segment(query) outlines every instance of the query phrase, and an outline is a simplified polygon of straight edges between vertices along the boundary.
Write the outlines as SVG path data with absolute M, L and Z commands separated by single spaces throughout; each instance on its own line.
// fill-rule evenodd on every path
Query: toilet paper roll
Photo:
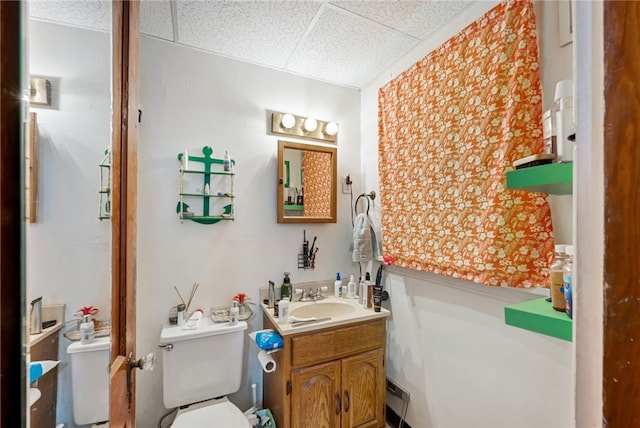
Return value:
M 258 354 L 258 359 L 265 373 L 273 373 L 276 369 L 276 363 L 270 353 L 262 349 Z

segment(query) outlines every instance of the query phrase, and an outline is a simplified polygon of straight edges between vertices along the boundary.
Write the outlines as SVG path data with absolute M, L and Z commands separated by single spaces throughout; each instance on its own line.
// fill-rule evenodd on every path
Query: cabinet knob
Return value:
M 336 411 L 336 415 L 339 415 L 341 411 L 341 398 L 339 393 L 336 393 L 336 398 L 337 404 Z
M 345 402 L 345 412 L 348 412 L 350 408 L 350 402 L 349 393 L 346 389 L 344 392 Z

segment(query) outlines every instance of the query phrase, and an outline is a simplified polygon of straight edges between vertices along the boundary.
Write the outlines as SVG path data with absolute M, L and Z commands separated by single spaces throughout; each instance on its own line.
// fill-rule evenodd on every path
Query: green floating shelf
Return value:
M 508 306 L 505 307 L 505 324 L 554 337 L 571 342 L 572 340 L 572 319 L 569 318 L 566 313 L 554 310 L 551 303 L 546 301 L 546 298 L 540 298 Z
M 545 165 L 530 167 L 506 172 L 506 187 L 510 189 L 517 190 L 558 195 L 568 195 L 572 194 L 573 186 L 573 163 L 553 163 Z
M 297 211 L 303 211 L 304 209 L 304 205 L 284 205 L 284 210 Z

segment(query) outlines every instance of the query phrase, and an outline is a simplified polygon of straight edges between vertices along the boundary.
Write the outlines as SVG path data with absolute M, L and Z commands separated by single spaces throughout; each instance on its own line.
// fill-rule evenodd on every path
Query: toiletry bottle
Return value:
M 186 305 L 182 303 L 177 305 L 177 324 L 180 325 L 184 325 L 186 321 Z
M 239 313 L 238 301 L 233 301 L 232 307 L 230 309 L 230 325 L 236 325 L 238 321 Z
M 80 325 L 80 329 L 81 343 L 84 344 L 88 344 L 94 341 L 95 335 L 94 324 L 91 319 L 91 315 L 83 315 L 83 319 Z
M 281 287 L 281 299 L 287 298 L 291 299 L 292 295 L 292 286 L 290 281 L 289 272 L 284 272 L 284 276 L 283 283 Z
M 557 138 L 556 142 L 558 159 L 561 162 L 569 162 L 573 161 L 573 142 L 569 140 L 569 136 L 575 133 L 573 95 L 573 83 L 571 79 L 565 79 L 556 84 L 554 99 L 555 122 L 557 131 Z
M 350 275 L 350 278 L 347 287 L 347 298 L 352 299 L 353 299 L 357 298 L 356 291 L 357 284 L 356 283 L 354 277 L 354 275 Z
M 365 299 L 366 295 L 366 286 L 363 278 L 359 276 L 358 291 L 358 300 L 359 304 L 361 304 L 363 308 L 366 308 L 366 303 Z
M 281 300 L 280 301 L 278 307 L 279 307 L 279 311 L 278 322 L 280 323 L 284 323 L 288 322 L 289 300 L 290 299 L 286 297 Z
M 334 285 L 334 297 L 341 298 L 342 296 L 342 283 L 340 273 L 338 273 L 340 272 L 336 273 L 336 279 Z
M 223 163 L 223 167 L 224 171 L 229 172 L 231 171 L 231 161 L 230 156 L 228 150 L 226 150 L 224 156 Z
M 369 272 L 366 272 L 365 279 L 365 292 L 363 298 L 365 300 L 363 303 L 363 307 L 368 308 L 372 308 L 373 306 L 373 284 L 371 281 L 371 277 Z
M 572 266 L 574 249 L 572 245 L 566 245 L 565 251 L 567 258 L 565 261 L 563 268 L 563 276 L 564 290 L 566 305 L 566 312 L 570 319 L 572 318 L 573 312 L 572 304 L 573 280 L 573 270 Z
M 554 259 L 549 267 L 550 273 L 551 301 L 553 309 L 561 312 L 566 310 L 566 304 L 564 295 L 563 266 L 566 259 L 565 250 L 565 245 L 557 244 L 559 245 L 555 245 L 555 250 Z

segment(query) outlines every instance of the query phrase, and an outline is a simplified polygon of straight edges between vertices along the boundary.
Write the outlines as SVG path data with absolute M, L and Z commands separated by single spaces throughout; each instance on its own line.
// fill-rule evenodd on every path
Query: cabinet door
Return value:
M 385 417 L 386 395 L 385 389 L 386 379 L 384 367 L 384 354 L 382 348 L 350 357 L 342 360 L 343 413 L 342 420 L 342 428 L 359 427 L 385 427 Z
M 54 428 L 56 424 L 57 384 L 58 367 L 55 367 L 35 381 L 32 386 L 38 388 L 41 393 L 41 397 L 30 407 L 30 428 Z M 58 360 L 58 334 L 55 333 L 33 346 L 30 351 L 30 359 L 32 362 L 48 360 L 54 361 Z
M 305 428 L 309 427 L 320 428 L 334 428 L 340 426 L 340 415 L 343 410 L 340 392 L 340 360 L 308 367 L 292 370 L 291 418 L 292 428 Z

